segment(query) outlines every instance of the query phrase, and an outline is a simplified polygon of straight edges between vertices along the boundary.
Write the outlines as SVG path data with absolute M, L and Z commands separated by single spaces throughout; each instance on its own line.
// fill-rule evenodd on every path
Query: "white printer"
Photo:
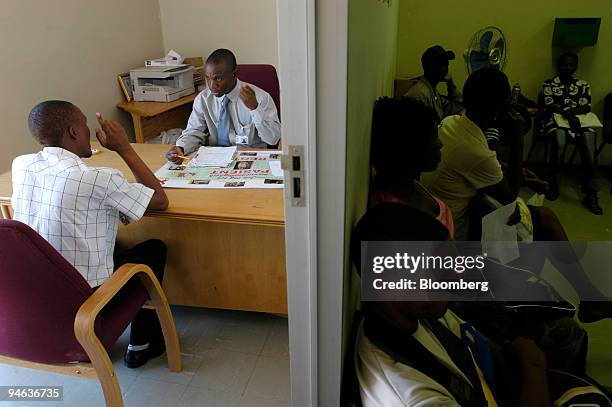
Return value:
M 130 75 L 133 89 L 134 101 L 147 101 L 170 102 L 195 92 L 193 80 L 193 67 L 189 65 L 170 65 L 166 66 L 154 66 L 146 67 L 130 70 Z

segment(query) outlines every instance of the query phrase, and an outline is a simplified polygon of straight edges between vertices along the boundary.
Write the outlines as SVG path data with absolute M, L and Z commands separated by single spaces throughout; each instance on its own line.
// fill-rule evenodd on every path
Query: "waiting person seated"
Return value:
M 437 117 L 439 123 L 444 117 L 462 112 L 463 107 L 461 103 L 461 95 L 454 83 L 449 68 L 449 61 L 455 60 L 455 54 L 451 51 L 447 51 L 439 45 L 437 45 L 427 49 L 423 54 L 421 60 L 424 73 L 408 91 L 405 96 L 416 100 L 425 105 L 435 110 Z M 447 96 L 443 96 L 438 92 L 437 87 L 440 82 L 446 82 Z
M 418 406 L 496 406 L 501 399 L 512 400 L 508 405 L 533 406 L 552 406 L 548 392 L 546 357 L 532 340 L 520 337 L 512 342 L 513 355 L 518 364 L 516 374 L 507 376 L 523 378 L 519 383 L 498 383 L 490 373 L 490 367 L 485 358 L 464 345 L 461 329 L 470 327 L 447 308 L 447 302 L 410 301 L 400 302 L 363 302 L 362 307 L 364 321 L 358 332 L 355 363 L 363 405 L 367 407 Z M 428 241 L 447 240 L 449 236 L 447 230 L 431 216 L 415 208 L 402 204 L 390 202 L 378 205 L 367 212 L 355 228 L 352 239 L 351 252 L 353 260 L 359 271 L 361 265 L 360 242 L 365 241 L 399 241 L 422 240 Z M 478 335 L 477 331 L 470 329 L 471 335 Z
M 464 86 L 463 97 L 466 110 L 464 114 L 451 116 L 444 119 L 439 129 L 439 135 L 443 146 L 441 162 L 437 169 L 430 173 L 423 174 L 422 181 L 424 185 L 448 204 L 452 211 L 455 228 L 455 237 L 459 240 L 466 240 L 469 235 L 469 207 L 472 200 L 480 193 L 485 193 L 504 205 L 514 202 L 518 195 L 522 180 L 523 121 L 521 116 L 513 114 L 509 108 L 510 88 L 506 75 L 496 69 L 484 68 L 471 74 Z M 484 130 L 491 128 L 502 129 L 508 141 L 509 151 L 507 160 L 508 168 L 504 174 L 494 151 L 489 150 Z
M 544 82 L 541 93 L 542 93 L 545 115 L 543 120 L 545 133 L 551 137 L 551 155 L 548 172 L 548 179 L 550 190 L 546 197 L 552 201 L 558 198 L 558 179 L 560 147 L 570 140 L 575 143 L 580 155 L 581 166 L 582 192 L 586 194 L 582 202 L 593 214 L 600 215 L 604 212 L 598 202 L 597 169 L 595 164 L 594 153 L 596 149 L 596 133 L 594 129 L 581 126 L 578 116 L 591 112 L 591 91 L 588 82 L 573 77 L 578 67 L 578 56 L 574 53 L 568 52 L 561 55 L 558 60 L 557 67 L 558 75 Z M 558 114 L 569 122 L 569 128 L 560 127 L 553 115 Z
M 272 98 L 268 93 L 254 85 L 240 81 L 237 77 L 237 65 L 236 58 L 232 52 L 226 49 L 217 49 L 207 58 L 205 72 L 207 87 L 194 99 L 193 108 L 187 126 L 173 147 L 166 154 L 169 160 L 176 163 L 182 162 L 181 156 L 192 153 L 202 145 L 221 146 L 230 146 L 235 145 L 245 147 L 264 148 L 268 145 L 276 145 L 280 139 L 281 129 L 277 109 Z
M 419 183 L 421 173 L 435 170 L 439 163 L 441 155 L 440 150 L 442 146 L 438 138 L 437 118 L 433 109 L 408 98 L 395 99 L 381 98 L 375 104 L 373 116 L 371 150 L 371 164 L 375 169 L 374 190 L 370 202 L 372 206 L 385 202 L 400 202 L 418 209 L 439 220 L 448 230 L 452 238 L 454 232 L 452 214 L 448 206 Z M 403 148 L 396 148 L 401 144 Z
M 131 170 L 137 182 L 131 184 L 118 169 L 89 167 L 81 158 L 91 157 L 90 132 L 85 115 L 74 105 L 66 101 L 49 100 L 36 105 L 29 114 L 28 124 L 31 134 L 43 148 L 41 152 L 16 157 L 12 166 L 12 174 L 14 219 L 28 225 L 42 236 L 74 266 L 94 289 L 104 283 L 117 268 L 126 263 L 147 264 L 161 282 L 165 265 L 166 247 L 160 240 L 148 240 L 130 249 L 120 252 L 114 251 L 119 219 L 138 221 L 147 210 L 165 210 L 168 206 L 168 199 L 158 180 L 133 149 L 123 128 L 118 123 L 106 120 L 99 113 L 96 117 L 102 129 L 96 129 L 96 135 L 102 146 L 117 153 Z M 165 347 L 160 325 L 154 310 L 142 309 L 132 322 L 130 341 L 124 360 L 128 368 L 140 367 L 149 359 L 164 353 Z M 118 298 L 123 298 L 141 283 L 138 279 L 132 279 L 120 293 Z M 113 307 L 112 301 L 106 307 Z

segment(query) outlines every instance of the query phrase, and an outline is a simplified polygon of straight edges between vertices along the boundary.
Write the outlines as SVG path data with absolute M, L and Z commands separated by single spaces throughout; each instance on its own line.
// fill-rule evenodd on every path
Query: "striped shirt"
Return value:
M 113 255 L 120 213 L 133 220 L 138 220 L 143 216 L 154 191 L 146 186 L 136 183 L 129 183 L 120 171 L 109 168 L 88 167 L 78 156 L 67 150 L 57 147 L 46 147 L 38 153 L 20 156 L 13 161 L 12 170 L 13 195 L 11 201 L 14 212 L 14 219 L 27 224 L 35 230 L 66 258 L 79 271 L 92 287 L 102 284 L 114 272 Z

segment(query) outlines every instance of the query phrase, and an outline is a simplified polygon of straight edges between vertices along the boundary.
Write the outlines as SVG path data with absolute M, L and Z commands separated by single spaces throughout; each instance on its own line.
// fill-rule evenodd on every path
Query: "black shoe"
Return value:
M 127 368 L 137 368 L 145 364 L 148 360 L 159 356 L 165 352 L 165 345 L 163 341 L 156 344 L 150 344 L 148 348 L 140 351 L 135 351 L 127 350 L 124 359 L 124 363 Z
M 590 210 L 593 214 L 598 215 L 602 215 L 603 211 L 598 202 L 598 198 L 596 193 L 591 193 L 586 195 L 582 202 L 582 204 Z
M 608 301 L 582 301 L 580 304 L 578 314 L 578 318 L 581 322 L 586 323 L 596 322 L 602 319 L 608 318 L 612 318 L 612 302 Z
M 558 185 L 551 183 L 550 183 L 547 191 L 545 194 L 545 198 L 548 200 L 553 201 L 559 198 L 559 189 Z

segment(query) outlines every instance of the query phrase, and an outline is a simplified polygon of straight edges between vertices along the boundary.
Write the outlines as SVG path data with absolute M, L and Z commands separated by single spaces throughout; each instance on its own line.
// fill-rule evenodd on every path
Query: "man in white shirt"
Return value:
M 174 162 L 182 162 L 181 156 L 196 151 L 201 145 L 226 146 L 234 145 L 246 147 L 264 148 L 268 145 L 275 145 L 280 139 L 280 123 L 276 107 L 272 98 L 267 92 L 253 85 L 240 81 L 237 77 L 237 65 L 235 55 L 227 49 L 217 49 L 207 59 L 205 72 L 207 87 L 194 100 L 193 109 L 186 128 L 177 141 L 176 145 L 168 151 L 167 158 Z
M 524 122 L 509 110 L 510 88 L 507 77 L 500 71 L 490 68 L 484 68 L 471 74 L 464 87 L 463 98 L 466 110 L 464 114 L 446 117 L 442 122 L 439 129 L 439 138 L 443 145 L 441 162 L 435 171 L 423 174 L 421 180 L 424 185 L 448 204 L 452 211 L 455 228 L 455 236 L 457 240 L 466 240 L 469 236 L 469 205 L 479 192 L 485 193 L 505 205 L 515 202 L 520 189 L 522 176 L 522 151 L 523 143 L 522 130 Z M 495 152 L 489 149 L 484 131 L 491 128 L 502 128 L 507 137 L 509 145 L 508 168 L 504 175 Z
M 40 152 L 17 157 L 13 162 L 12 173 L 14 219 L 27 224 L 35 230 L 62 254 L 83 276 L 94 289 L 103 284 L 118 267 L 126 263 L 143 263 L 149 265 L 161 281 L 163 274 L 166 252 L 166 246 L 159 240 L 149 240 L 121 253 L 114 252 L 119 219 L 139 221 L 146 210 L 165 210 L 169 202 L 158 180 L 133 149 L 122 126 L 96 115 L 101 128 L 96 129 L 96 135 L 102 146 L 120 155 L 132 172 L 137 182 L 129 183 L 120 171 L 110 168 L 88 167 L 82 159 L 91 156 L 90 132 L 85 115 L 75 105 L 64 101 L 51 100 L 37 104 L 30 113 L 28 123 L 31 134 L 43 148 Z M 158 320 L 153 310 L 141 310 L 132 323 L 130 343 L 124 360 L 128 367 L 137 367 L 165 350 Z M 132 280 L 120 294 L 126 296 L 140 285 L 138 279 Z

